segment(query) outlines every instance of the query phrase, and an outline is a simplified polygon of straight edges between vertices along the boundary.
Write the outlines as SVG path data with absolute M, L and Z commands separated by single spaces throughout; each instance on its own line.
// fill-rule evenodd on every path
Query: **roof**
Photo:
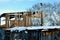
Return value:
M 1 19 L 1 17 L 5 17 L 7 13 L 3 13 L 0 17 Z M 10 15 L 10 18 L 14 18 L 14 15 Z M 10 14 L 10 13 L 9 12 L 9 14 Z
M 26 13 L 24 14 L 28 13 L 32 13 L 32 12 L 12 12 L 8 14 L 12 14 L 18 13 L 16 14 L 21 14 Z M 9 13 L 4 13 L 3 14 L 2 13 L 0 17 L 4 17 L 7 16 L 5 15 Z M 15 15 L 9 15 L 12 16 L 9 18 L 13 18 L 11 17 L 13 16 Z M 35 14 L 35 12 L 33 12 L 33 14 Z M 38 12 L 38 11 L 37 10 L 37 12 Z M 30 15 L 31 14 L 29 14 L 29 15 Z

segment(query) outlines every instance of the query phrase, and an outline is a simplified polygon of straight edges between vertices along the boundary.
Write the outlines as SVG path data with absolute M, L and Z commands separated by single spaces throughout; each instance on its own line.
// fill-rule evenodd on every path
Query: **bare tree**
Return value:
M 57 3 L 51 4 L 51 3 L 39 3 L 34 5 L 33 7 L 28 10 L 32 12 L 32 9 L 33 11 L 36 11 L 36 10 L 42 11 L 42 14 L 43 16 L 47 15 L 46 17 L 43 18 L 43 20 L 46 20 L 47 22 L 50 21 L 50 23 L 49 24 L 52 25 L 52 22 L 53 22 L 53 25 L 57 24 L 56 25 L 59 24 L 60 25 L 60 24 L 59 24 L 60 22 L 58 21 L 59 20 L 60 16 L 58 17 L 58 13 L 60 9 L 60 3 L 57 4 Z M 52 18 L 51 16 L 53 16 Z M 57 22 L 55 23 L 55 21 Z M 54 13 L 55 12 L 55 14 Z M 55 15 L 56 14 L 56 15 Z M 54 20 L 53 20 L 54 19 Z M 47 24 L 48 24 L 48 23 Z M 51 23 L 51 24 L 50 24 Z

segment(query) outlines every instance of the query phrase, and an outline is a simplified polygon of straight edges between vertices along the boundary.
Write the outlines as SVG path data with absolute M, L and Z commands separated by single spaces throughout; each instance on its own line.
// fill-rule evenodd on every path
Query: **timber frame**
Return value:
M 23 27 L 24 26 L 25 27 L 32 26 L 32 22 L 31 18 L 41 18 L 43 20 L 42 17 L 42 12 L 38 11 L 34 12 L 18 12 L 8 13 L 4 13 L 0 16 L 3 17 L 7 18 L 5 20 L 5 26 L 4 24 L 5 28 L 9 28 L 18 27 Z M 13 18 L 15 18 L 15 20 L 10 20 Z M 43 25 L 42 23 L 41 26 Z M 35 15 L 36 14 L 38 15 Z M 42 22 L 43 22 L 43 21 L 42 21 Z

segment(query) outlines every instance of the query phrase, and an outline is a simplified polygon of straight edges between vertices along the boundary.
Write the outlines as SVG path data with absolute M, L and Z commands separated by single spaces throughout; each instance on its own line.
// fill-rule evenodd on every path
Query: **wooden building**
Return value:
M 46 27 L 46 28 L 40 26 L 43 26 L 43 15 L 42 15 L 42 12 L 39 11 L 36 11 L 36 12 L 13 12 L 13 13 L 4 13 L 0 16 L 0 19 L 1 17 L 4 17 L 5 19 L 4 21 L 5 21 L 5 24 L 3 25 L 4 28 L 3 29 L 4 29 L 4 34 L 6 35 L 4 36 L 4 40 L 60 40 L 60 29 L 58 27 L 55 29 L 55 27 L 52 28 L 52 27 Z M 0 27 L 2 27 L 1 25 Z M 11 30 L 13 30 L 12 32 Z M 1 22 L 1 21 L 0 22 Z M 1 23 L 0 23 L 1 24 Z M 19 31 L 20 30 L 20 31 Z M 2 33 L 1 34 L 2 34 Z
M 38 26 L 38 25 L 41 26 L 41 18 L 42 18 L 41 15 L 42 15 L 42 12 L 39 11 L 36 11 L 36 12 L 13 12 L 13 13 L 4 13 L 1 15 L 1 17 L 5 17 L 5 26 L 6 28 L 13 28 L 13 27 L 28 27 L 28 26 Z M 35 24 L 34 22 L 36 22 Z M 37 23 L 40 22 L 40 23 Z M 34 21 L 35 20 L 35 21 Z M 34 22 L 33 22 L 34 21 Z M 37 21 L 38 21 L 38 22 Z

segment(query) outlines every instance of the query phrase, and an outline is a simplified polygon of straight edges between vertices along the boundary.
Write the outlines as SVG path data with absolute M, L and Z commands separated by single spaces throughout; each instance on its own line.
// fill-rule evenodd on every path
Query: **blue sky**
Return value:
M 30 8 L 35 4 L 40 3 L 38 2 L 47 3 L 51 3 L 58 2 L 56 3 L 60 2 L 59 0 L 0 0 L 0 13 L 9 12 L 13 12 L 20 11 L 24 11 L 28 9 L 29 8 Z

